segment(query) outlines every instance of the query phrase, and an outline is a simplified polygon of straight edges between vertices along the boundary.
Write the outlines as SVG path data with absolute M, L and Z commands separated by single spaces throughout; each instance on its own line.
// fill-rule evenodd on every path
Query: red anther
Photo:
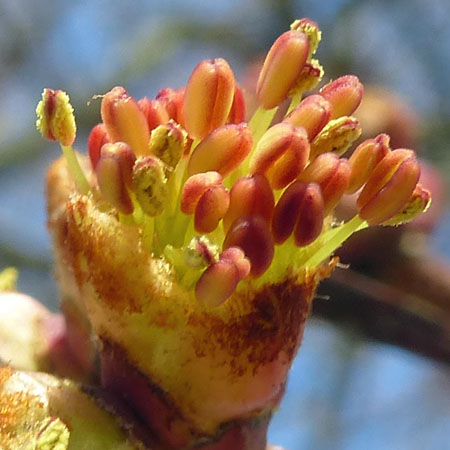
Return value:
M 104 198 L 123 214 L 131 214 L 134 209 L 128 190 L 131 186 L 131 181 L 132 173 L 135 157 L 130 147 L 126 143 L 119 142 L 117 143 L 107 143 L 102 147 L 100 157 L 96 165 L 96 172 L 98 184 Z
M 127 91 L 122 87 L 115 87 L 103 96 L 101 107 L 101 115 L 109 137 L 112 142 L 124 142 L 130 145 L 137 156 L 148 154 L 148 145 L 150 134 L 146 118 L 135 99 L 129 95 Z
M 282 34 L 274 43 L 268 53 L 258 79 L 256 90 L 258 101 L 261 106 L 266 109 L 271 109 L 279 105 L 282 101 L 286 99 L 290 90 L 294 87 L 299 76 L 307 60 L 309 53 L 309 41 L 307 37 L 303 32 L 295 30 L 291 30 Z
M 333 105 L 333 110 L 332 119 L 343 116 L 350 116 L 358 107 L 361 102 L 364 92 L 364 88 L 357 77 L 353 75 L 345 75 L 327 84 L 320 90 L 320 94 Z
M 317 22 L 313 21 L 308 18 L 303 18 L 294 21 L 290 26 L 291 30 L 296 30 L 304 32 L 307 36 L 309 40 L 309 45 L 310 47 L 309 52 L 310 56 L 315 53 L 316 50 L 321 39 L 321 32 L 317 23 Z
M 235 82 L 234 75 L 228 63 L 222 57 L 210 60 L 205 60 L 196 66 L 186 86 L 183 105 L 183 116 L 185 127 L 191 137 L 198 139 L 202 139 L 212 131 L 217 128 L 225 124 L 231 109 L 235 90 Z
M 413 151 L 405 149 L 398 149 L 391 152 L 380 161 L 373 171 L 357 200 L 357 204 L 360 217 L 367 221 L 371 225 L 376 225 L 384 222 L 393 217 L 403 209 L 412 195 L 419 179 L 420 173 L 420 166 L 416 159 Z
M 296 127 L 288 123 L 280 123 L 269 128 L 259 141 L 250 161 L 250 173 L 260 173 L 266 175 L 275 189 L 281 189 L 286 186 L 297 177 L 304 168 L 308 160 L 310 148 L 308 138 L 305 130 L 301 127 Z
M 204 304 L 210 307 L 216 307 L 222 304 L 233 294 L 240 279 L 237 267 L 233 262 L 226 260 L 221 260 L 214 263 L 205 270 L 197 282 L 195 289 L 195 294 L 197 299 Z
M 223 220 L 223 225 L 226 233 L 232 224 L 237 218 L 242 217 L 258 215 L 262 217 L 270 224 L 274 208 L 274 196 L 267 178 L 261 174 L 254 174 L 253 176 L 245 177 L 238 179 L 233 186 L 230 192 L 230 205 L 228 211 Z
M 260 216 L 250 216 L 248 217 L 242 217 L 233 222 L 225 238 L 223 245 L 224 250 L 235 246 L 239 247 L 244 251 L 245 255 L 250 261 L 251 267 L 250 276 L 256 278 L 262 275 L 269 267 L 272 261 L 274 254 L 274 246 L 273 237 L 268 224 L 266 220 Z
M 219 173 L 224 177 L 233 171 L 245 158 L 251 150 L 253 143 L 253 137 L 249 126 L 245 123 L 225 125 L 216 129 L 203 140 L 194 150 L 189 160 L 188 171 L 190 175 L 210 171 L 215 171 Z
M 332 104 L 320 95 L 311 95 L 302 100 L 301 102 L 289 115 L 284 118 L 283 122 L 290 123 L 295 126 L 300 126 L 304 128 L 308 134 L 308 138 L 311 142 L 330 120 L 332 113 Z
M 228 209 L 230 200 L 228 190 L 221 185 L 215 185 L 207 188 L 201 196 L 196 204 L 194 216 L 194 226 L 196 231 L 200 233 L 209 233 L 215 230 L 219 223 L 226 213 Z
M 103 123 L 100 123 L 93 127 L 90 133 L 88 140 L 88 152 L 91 163 L 92 168 L 95 170 L 98 161 L 100 157 L 100 153 L 102 146 L 110 141 Z
M 242 90 L 239 85 L 235 84 L 235 89 L 232 106 L 226 123 L 231 123 L 238 124 L 245 121 L 246 115 L 246 107 L 244 95 Z
M 347 188 L 346 193 L 354 193 L 363 186 L 378 163 L 390 152 L 389 141 L 389 136 L 385 134 L 381 134 L 373 139 L 368 139 L 361 143 L 354 151 L 349 159 L 349 163 L 351 167 L 351 175 L 348 187 Z
M 238 270 L 240 280 L 241 280 L 248 276 L 250 272 L 251 268 L 250 261 L 245 256 L 245 254 L 241 248 L 237 247 L 230 247 L 223 251 L 220 255 L 219 259 L 221 260 L 233 262 L 236 266 Z
M 222 184 L 222 176 L 216 172 L 212 171 L 210 172 L 195 174 L 187 179 L 182 189 L 180 210 L 185 214 L 193 214 L 200 198 L 209 187 Z
M 305 183 L 301 181 L 294 181 L 284 192 L 275 208 L 272 223 L 272 231 L 275 243 L 280 244 L 284 243 L 294 231 L 295 242 L 297 246 L 303 246 L 312 242 L 319 236 L 322 229 L 323 223 L 324 206 L 320 186 L 315 183 Z
M 335 153 L 325 153 L 318 156 L 307 168 L 300 176 L 299 179 L 306 182 L 314 182 L 320 184 L 324 205 L 324 217 L 332 212 L 344 193 L 348 185 L 351 172 L 350 166 L 347 159 L 339 158 Z
M 146 118 L 150 132 L 154 129 L 159 125 L 167 123 L 170 119 L 169 115 L 162 101 L 155 100 L 151 100 L 146 97 L 139 100 L 138 104 L 141 110 L 144 114 Z

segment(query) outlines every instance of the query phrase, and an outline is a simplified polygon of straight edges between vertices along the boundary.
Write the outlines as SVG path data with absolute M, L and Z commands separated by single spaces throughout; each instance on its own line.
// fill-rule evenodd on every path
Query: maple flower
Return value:
M 124 398 L 156 436 L 156 448 L 162 448 L 265 449 L 267 422 L 282 397 L 288 371 L 299 347 L 318 281 L 329 275 L 337 263 L 332 253 L 354 232 L 375 224 L 398 224 L 426 209 L 431 196 L 416 184 L 421 169 L 412 150 L 390 150 L 388 136 L 381 135 L 360 145 L 350 160 L 344 156 L 362 131 L 357 119 L 351 116 L 361 101 L 363 86 L 356 76 L 349 75 L 336 79 L 306 98 L 302 92 L 316 85 L 324 73 L 313 56 L 322 35 L 316 23 L 302 18 L 277 40 L 269 51 L 255 89 L 260 106 L 248 123 L 244 121 L 245 103 L 230 66 L 221 58 L 201 62 L 194 70 L 185 88 L 162 90 L 155 99 L 135 99 L 122 87 L 114 87 L 102 97 L 102 122 L 93 129 L 89 141 L 89 157 L 55 162 L 48 177 L 49 219 L 61 281 L 78 300 L 99 343 L 103 385 Z M 336 223 L 332 213 L 342 196 L 355 192 L 358 197 L 359 214 L 346 223 Z M 279 104 L 290 97 L 287 115 L 279 124 L 270 125 Z M 79 167 L 83 169 L 88 188 L 80 186 Z

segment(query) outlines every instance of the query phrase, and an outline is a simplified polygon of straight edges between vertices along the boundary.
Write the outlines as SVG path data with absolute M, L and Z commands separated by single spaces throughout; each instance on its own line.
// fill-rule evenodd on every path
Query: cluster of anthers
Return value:
M 152 100 L 145 98 L 136 101 L 123 87 L 116 87 L 101 97 L 102 122 L 91 129 L 88 144 L 90 162 L 96 177 L 86 177 L 72 148 L 76 127 L 68 96 L 64 92 L 46 89 L 38 106 L 38 127 L 44 136 L 60 142 L 79 192 L 92 196 L 100 209 L 115 215 L 122 224 L 140 228 L 142 245 L 148 251 L 171 262 L 179 282 L 188 289 L 194 288 L 197 300 L 212 308 L 220 305 L 246 282 L 255 283 L 275 280 L 290 267 L 299 271 L 315 268 L 354 232 L 369 225 L 401 223 L 424 211 L 430 202 L 430 194 L 418 184 L 420 168 L 414 152 L 407 149 L 390 149 L 388 135 L 382 134 L 359 144 L 349 158 L 342 157 L 362 133 L 358 120 L 351 116 L 362 100 L 363 87 L 356 76 L 348 75 L 331 81 L 314 94 L 304 97 L 302 93 L 315 89 L 323 77 L 323 69 L 313 56 L 322 35 L 315 22 L 303 19 L 294 22 L 275 42 L 267 55 L 257 81 L 256 94 L 259 106 L 250 121 L 246 122 L 245 99 L 228 63 L 222 58 L 202 61 L 194 70 L 185 87 L 177 90 L 165 88 Z M 346 223 L 335 223 L 332 212 L 344 194 L 357 194 L 357 215 Z M 290 97 L 290 104 L 281 122 L 271 125 L 278 107 Z

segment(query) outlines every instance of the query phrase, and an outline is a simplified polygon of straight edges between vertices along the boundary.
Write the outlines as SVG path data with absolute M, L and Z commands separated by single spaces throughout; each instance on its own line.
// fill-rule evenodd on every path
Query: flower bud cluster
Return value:
M 193 71 L 185 87 L 176 90 L 165 88 L 153 99 L 135 99 L 122 87 L 115 87 L 102 97 L 101 112 L 102 122 L 92 129 L 88 144 L 89 156 L 102 197 L 120 213 L 132 219 L 126 223 L 152 230 L 147 247 L 158 256 L 168 255 L 168 248 L 184 249 L 204 236 L 222 251 L 205 265 L 189 266 L 189 278 L 194 273 L 196 298 L 209 307 L 218 307 L 231 296 L 241 281 L 261 278 L 273 266 L 280 266 L 283 255 L 277 248 L 297 249 L 295 254 L 311 254 L 318 247 L 327 249 L 326 234 L 334 225 L 331 214 L 343 195 L 356 193 L 359 218 L 352 222 L 353 226 L 399 223 L 426 209 L 430 194 L 417 186 L 421 169 L 413 151 L 404 149 L 390 150 L 388 136 L 383 134 L 359 144 L 348 159 L 343 156 L 361 134 L 360 123 L 352 115 L 359 105 L 363 95 L 363 86 L 356 76 L 346 75 L 328 83 L 317 92 L 302 98 L 302 92 L 315 88 L 324 73 L 317 60 L 312 59 L 321 37 L 318 24 L 302 18 L 277 39 L 267 54 L 256 85 L 256 94 L 260 109 L 247 124 L 244 96 L 228 63 L 220 58 L 202 61 Z M 40 110 L 39 128 L 46 137 L 68 140 L 69 132 L 61 133 L 61 120 L 52 119 L 60 95 L 45 91 Z M 272 125 L 259 123 L 258 116 L 276 108 L 288 97 L 292 97 L 291 107 L 280 123 Z M 327 257 L 337 247 L 330 245 Z M 177 273 L 183 272 L 179 263 Z

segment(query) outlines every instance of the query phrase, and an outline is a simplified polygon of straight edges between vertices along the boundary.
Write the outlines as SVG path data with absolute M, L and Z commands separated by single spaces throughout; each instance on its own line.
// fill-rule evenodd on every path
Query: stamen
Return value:
M 235 84 L 235 90 L 233 100 L 230 112 L 226 123 L 231 123 L 238 124 L 244 122 L 246 117 L 246 108 L 244 95 L 242 90 L 239 85 Z
M 301 31 L 307 35 L 309 42 L 309 58 L 314 54 L 321 40 L 321 32 L 317 23 L 318 22 L 313 21 L 308 18 L 303 18 L 294 21 L 290 26 L 290 30 L 296 30 Z
M 114 88 L 103 96 L 101 107 L 101 115 L 109 137 L 112 142 L 124 142 L 131 146 L 136 155 L 140 156 L 148 153 L 148 145 L 150 134 L 147 119 L 134 98 L 130 96 L 124 88 L 119 86 Z
M 199 199 L 195 208 L 194 221 L 195 230 L 200 233 L 210 233 L 216 229 L 220 220 L 224 217 L 228 209 L 230 200 L 228 191 L 221 185 L 216 185 L 208 188 L 206 190 Z
M 245 254 L 241 248 L 237 247 L 230 247 L 223 251 L 220 256 L 220 260 L 233 262 L 237 268 L 239 275 L 239 279 L 241 280 L 245 278 L 249 275 L 251 268 L 250 261 L 245 256 Z
M 92 129 L 88 139 L 88 152 L 90 159 L 92 168 L 95 170 L 97 163 L 99 159 L 102 146 L 110 141 L 107 134 L 105 125 L 103 123 L 99 123 Z
M 213 130 L 225 124 L 231 109 L 235 90 L 235 82 L 233 73 L 227 62 L 221 58 L 202 61 L 194 70 L 185 89 L 183 109 L 183 115 L 185 127 L 191 137 L 201 140 Z
M 268 224 L 261 216 L 240 217 L 233 222 L 225 238 L 223 245 L 224 250 L 235 246 L 239 247 L 244 251 L 245 255 L 249 260 L 251 265 L 250 276 L 256 278 L 262 275 L 269 267 L 272 261 L 274 254 L 274 246 L 273 237 Z
M 174 120 L 177 123 L 184 127 L 183 110 L 183 103 L 184 99 L 185 87 L 174 90 L 171 88 L 167 88 L 160 90 L 155 99 L 162 105 L 163 105 L 170 119 Z
M 270 224 L 274 208 L 274 195 L 267 179 L 264 175 L 256 173 L 252 176 L 240 178 L 233 186 L 230 192 L 230 203 L 229 208 L 223 220 L 224 229 L 226 233 L 236 218 L 257 215 L 262 217 Z
M 170 118 L 168 113 L 162 101 L 156 100 L 151 100 L 146 97 L 138 101 L 139 108 L 140 108 L 146 118 L 150 132 L 160 125 L 168 122 Z
M 211 171 L 215 171 L 219 173 L 224 177 L 234 170 L 246 157 L 250 151 L 253 145 L 253 139 L 251 131 L 249 127 L 245 122 L 238 125 L 233 124 L 220 127 L 215 130 L 210 134 L 196 147 L 191 156 L 189 161 L 188 170 L 189 175 Z

